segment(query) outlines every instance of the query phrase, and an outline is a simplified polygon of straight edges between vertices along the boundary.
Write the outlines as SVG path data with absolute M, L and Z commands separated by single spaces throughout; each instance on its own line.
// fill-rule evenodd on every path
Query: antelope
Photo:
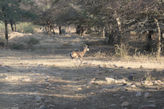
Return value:
M 70 55 L 72 59 L 76 59 L 79 58 L 81 60 L 84 56 L 87 51 L 89 51 L 89 49 L 87 45 L 86 45 L 83 50 L 84 51 L 72 51 Z

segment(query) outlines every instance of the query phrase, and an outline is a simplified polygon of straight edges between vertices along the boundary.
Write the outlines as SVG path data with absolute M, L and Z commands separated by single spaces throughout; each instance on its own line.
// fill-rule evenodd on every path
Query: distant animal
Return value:
M 72 51 L 70 55 L 71 58 L 74 59 L 78 59 L 79 57 L 80 61 L 84 56 L 87 51 L 89 51 L 88 45 L 85 45 L 84 49 L 81 51 Z

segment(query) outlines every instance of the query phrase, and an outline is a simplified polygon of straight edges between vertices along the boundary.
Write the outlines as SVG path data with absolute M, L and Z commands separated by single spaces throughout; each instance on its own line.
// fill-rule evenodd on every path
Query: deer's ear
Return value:
M 85 43 L 85 47 L 88 47 L 87 43 L 86 45 Z

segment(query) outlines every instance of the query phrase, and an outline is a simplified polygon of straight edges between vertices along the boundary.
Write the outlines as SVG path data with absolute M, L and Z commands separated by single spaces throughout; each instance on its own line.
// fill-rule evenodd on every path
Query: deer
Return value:
M 89 51 L 88 45 L 86 45 L 82 51 L 72 51 L 70 55 L 71 58 L 74 59 L 80 59 L 81 62 L 82 60 L 82 59 L 86 53 L 88 51 Z

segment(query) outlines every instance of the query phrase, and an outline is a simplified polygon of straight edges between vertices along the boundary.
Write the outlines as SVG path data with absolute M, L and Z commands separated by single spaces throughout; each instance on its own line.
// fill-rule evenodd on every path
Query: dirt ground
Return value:
M 22 35 L 19 37 L 14 36 L 10 38 L 10 42 L 19 42 L 26 39 L 25 37 L 34 37 L 40 40 L 40 44 L 35 45 L 32 50 L 27 49 L 21 50 L 1 49 L 0 52 L 0 109 L 164 109 L 164 61 L 160 60 L 147 59 L 143 58 L 135 59 L 133 57 L 126 59 L 119 59 L 115 57 L 105 57 L 100 49 L 101 48 L 110 49 L 110 47 L 106 45 L 102 46 L 99 44 L 94 45 L 94 43 L 103 40 L 95 37 L 84 37 L 84 38 L 73 35 L 57 36 L 47 36 L 43 34 L 37 34 L 31 35 L 31 34 L 26 36 Z M 85 56 L 81 64 L 78 59 L 72 60 L 69 53 L 73 50 L 82 48 L 85 43 L 89 44 L 90 51 Z

